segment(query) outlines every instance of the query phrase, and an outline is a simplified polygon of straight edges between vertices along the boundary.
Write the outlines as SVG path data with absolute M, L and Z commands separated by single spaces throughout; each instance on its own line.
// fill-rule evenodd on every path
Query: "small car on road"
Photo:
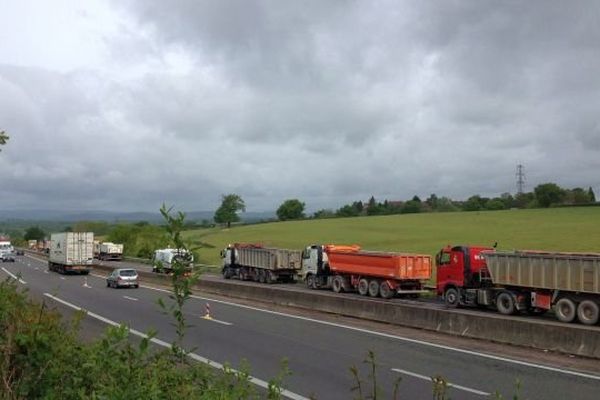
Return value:
M 16 251 L 16 255 L 19 256 L 23 256 L 24 254 L 24 250 L 19 249 L 17 250 Z
M 121 268 L 119 269 L 115 269 L 106 279 L 107 283 L 107 287 L 119 288 L 120 287 L 131 287 L 138 288 L 139 286 L 138 275 L 136 270 L 131 268 Z

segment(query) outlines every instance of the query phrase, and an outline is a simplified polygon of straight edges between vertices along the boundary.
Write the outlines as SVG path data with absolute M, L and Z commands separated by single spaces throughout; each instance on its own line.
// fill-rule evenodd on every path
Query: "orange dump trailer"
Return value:
M 432 277 L 432 259 L 430 255 L 389 252 L 366 251 L 355 245 L 350 246 L 338 245 L 315 245 L 306 248 L 303 254 L 303 265 L 302 274 L 308 286 L 314 289 L 319 288 L 330 288 L 336 292 L 352 291 L 356 290 L 359 294 L 387 298 L 393 297 L 395 294 L 416 295 L 423 292 L 424 284 Z
M 335 272 L 352 274 L 367 275 L 375 277 L 396 279 L 401 280 L 427 280 L 431 278 L 432 272 L 432 258 L 428 255 L 396 253 L 386 252 L 364 251 L 357 246 L 345 246 L 327 245 L 324 249 L 328 257 L 330 269 Z

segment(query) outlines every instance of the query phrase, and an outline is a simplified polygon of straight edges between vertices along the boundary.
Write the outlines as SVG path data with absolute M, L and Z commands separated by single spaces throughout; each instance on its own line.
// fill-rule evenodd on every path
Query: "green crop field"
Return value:
M 508 250 L 519 249 L 523 250 L 530 249 L 581 252 L 600 252 L 600 207 L 563 208 L 472 212 L 408 214 L 401 215 L 279 222 L 235 227 L 228 229 L 217 228 L 185 232 L 185 237 L 193 246 L 202 242 L 215 248 L 203 248 L 198 251 L 200 263 L 219 265 L 219 251 L 229 243 L 242 242 L 260 243 L 265 245 L 299 250 L 310 244 L 360 244 L 363 249 L 423 253 L 433 255 L 446 245 L 467 244 L 490 245 L 498 241 L 498 249 Z

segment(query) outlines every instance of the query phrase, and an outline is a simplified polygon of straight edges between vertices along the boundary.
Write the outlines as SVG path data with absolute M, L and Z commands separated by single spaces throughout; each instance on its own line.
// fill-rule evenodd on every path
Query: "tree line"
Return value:
M 557 207 L 561 206 L 596 205 L 596 198 L 593 190 L 590 186 L 587 190 L 581 188 L 565 189 L 554 183 L 546 183 L 536 186 L 532 192 L 520 193 L 514 196 L 508 192 L 496 197 L 486 197 L 479 195 L 474 195 L 465 200 L 457 201 L 447 197 L 439 197 L 435 194 L 431 194 L 427 199 L 423 200 L 416 195 L 409 200 L 401 201 L 393 201 L 389 200 L 377 201 L 373 195 L 366 203 L 360 200 L 344 205 L 337 209 L 320 209 L 308 217 L 305 212 L 305 203 L 297 199 L 287 199 L 276 210 L 277 219 L 281 221 L 311 218 L 315 219 L 416 213 L 433 212 L 475 211 Z M 215 213 L 214 221 L 219 224 L 226 224 L 228 228 L 232 223 L 240 222 L 241 218 L 238 213 L 245 210 L 244 200 L 237 194 L 222 195 L 222 204 Z

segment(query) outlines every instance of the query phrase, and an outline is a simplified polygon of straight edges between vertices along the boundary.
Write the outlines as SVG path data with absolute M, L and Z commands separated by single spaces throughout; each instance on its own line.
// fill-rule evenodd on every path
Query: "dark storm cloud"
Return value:
M 118 20 L 109 31 L 99 24 L 98 54 L 105 54 L 101 62 L 76 62 L 60 71 L 41 65 L 4 64 L 0 69 L 0 90 L 11 95 L 0 98 L 0 118 L 12 134 L 10 146 L 0 155 L 0 167 L 15 166 L 7 181 L 19 201 L 2 200 L 1 207 L 32 206 L 40 197 L 59 206 L 58 193 L 69 193 L 73 207 L 82 204 L 97 208 L 155 209 L 164 199 L 190 209 L 215 208 L 222 193 L 237 192 L 247 199 L 248 209 L 274 209 L 284 198 L 299 197 L 312 209 L 376 197 L 400 200 L 435 193 L 460 199 L 473 194 L 494 195 L 515 190 L 515 165 L 525 163 L 528 186 L 552 180 L 566 187 L 591 186 L 600 192 L 600 121 L 597 110 L 600 99 L 600 82 L 595 78 L 600 67 L 600 6 L 597 2 L 395 1 L 362 2 L 344 1 L 143 1 L 113 2 L 113 14 L 105 14 Z M 87 182 L 88 196 L 76 193 L 82 182 Z M 86 13 L 91 21 L 95 11 L 91 5 Z M 106 186 L 119 188 L 107 193 Z

